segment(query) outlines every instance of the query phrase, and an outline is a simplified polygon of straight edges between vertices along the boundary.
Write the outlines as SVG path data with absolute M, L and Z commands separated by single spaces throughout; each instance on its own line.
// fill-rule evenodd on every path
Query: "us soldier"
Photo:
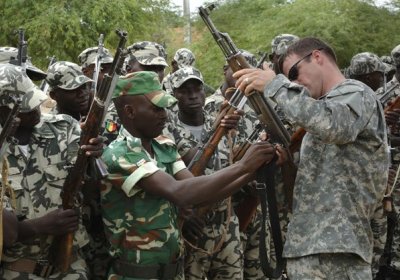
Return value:
M 39 90 L 19 67 L 9 64 L 0 66 L 0 96 L 17 96 L 22 94 L 22 105 L 18 116 L 21 121 L 14 137 L 19 141 L 15 144 L 11 144 L 7 153 L 7 158 L 10 165 L 9 170 L 9 178 L 16 197 L 16 214 L 18 218 L 18 241 L 12 246 L 4 251 L 0 279 L 88 279 L 85 262 L 81 257 L 80 249 L 87 243 L 86 233 L 81 224 L 80 215 L 74 209 L 62 210 L 60 193 L 67 174 L 67 166 L 74 161 L 79 145 L 80 130 L 79 123 L 69 116 L 65 115 L 41 115 L 39 105 L 48 97 Z M 66 274 L 62 274 L 53 267 L 48 255 L 54 236 L 64 234 L 75 231 L 74 238 L 73 261 Z M 88 156 L 100 156 L 102 151 L 102 142 L 101 138 L 90 139 L 92 144 L 81 147 Z M 0 106 L 0 122 L 3 123 L 10 110 L 8 106 Z
M 160 135 L 168 118 L 164 109 L 174 104 L 176 99 L 163 91 L 155 73 L 144 71 L 129 74 L 120 78 L 113 96 L 123 127 L 117 139 L 109 145 L 103 156 L 110 173 L 102 190 L 103 215 L 108 231 L 114 263 L 107 279 L 183 279 L 182 263 L 183 249 L 177 221 L 178 209 L 220 200 L 229 195 L 250 179 L 257 167 L 270 160 L 274 154 L 273 145 L 263 142 L 251 147 L 242 160 L 232 166 L 208 176 L 193 177 L 184 164 L 177 152 L 173 141 Z
M 377 55 L 370 52 L 364 52 L 356 54 L 352 57 L 348 71 L 349 78 L 355 79 L 360 81 L 364 83 L 370 87 L 374 91 L 378 90 L 379 88 L 383 86 L 384 76 L 387 70 L 384 64 Z
M 171 62 L 171 71 L 168 75 L 164 77 L 162 84 L 165 91 L 170 94 L 173 94 L 171 85 L 169 79 L 171 74 L 178 70 L 179 69 L 185 67 L 194 67 L 195 65 L 195 57 L 191 50 L 190 50 L 186 48 L 180 48 L 175 52 L 173 60 Z
M 281 60 L 281 68 L 285 75 L 276 75 L 270 70 L 248 69 L 240 70 L 234 74 L 238 87 L 248 93 L 254 90 L 263 91 L 266 98 L 270 98 L 282 108 L 289 119 L 303 127 L 307 132 L 302 141 L 299 167 L 294 192 L 293 215 L 289 225 L 284 251 L 286 259 L 289 279 L 372 279 L 371 269 L 372 253 L 372 231 L 369 223 L 376 208 L 381 203 L 386 185 L 388 169 L 387 139 L 382 107 L 371 89 L 358 81 L 345 79 L 336 64 L 336 57 L 331 47 L 317 38 L 303 38 L 290 46 Z
M 165 69 L 168 65 L 166 61 L 166 55 L 163 46 L 155 42 L 143 41 L 135 43 L 127 48 L 129 52 L 128 56 L 125 61 L 126 65 L 126 72 L 131 73 L 139 71 L 151 71 L 157 73 L 160 81 L 163 81 Z M 105 130 L 103 134 L 107 139 L 108 144 L 117 137 L 120 127 L 120 122 L 114 104 L 111 103 L 107 111 L 104 122 Z
M 363 52 L 352 57 L 350 65 L 348 68 L 349 77 L 362 82 L 375 91 L 383 84 L 386 67 L 377 55 L 369 52 Z M 379 262 L 384 250 L 386 239 L 386 231 L 387 227 L 386 218 L 384 215 L 383 206 L 381 202 L 375 211 L 375 215 L 371 221 L 371 227 L 373 232 L 374 242 L 374 253 L 372 265 L 372 274 L 374 279 L 379 269 Z
M 90 87 L 92 80 L 84 75 L 78 65 L 74 63 L 66 61 L 60 61 L 51 65 L 48 70 L 46 80 L 50 87 L 50 97 L 57 102 L 57 106 L 52 111 L 53 114 L 66 114 L 71 116 L 78 121 L 89 112 L 91 96 Z

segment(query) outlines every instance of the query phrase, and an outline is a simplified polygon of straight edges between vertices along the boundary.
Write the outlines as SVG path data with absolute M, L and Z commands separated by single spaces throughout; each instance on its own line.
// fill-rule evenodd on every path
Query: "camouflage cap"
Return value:
M 82 52 L 79 54 L 78 59 L 81 66 L 83 68 L 95 63 L 97 55 L 98 47 L 92 47 L 86 49 Z M 113 57 L 110 53 L 108 49 L 104 48 L 103 47 L 103 52 L 101 57 L 100 58 L 100 62 L 103 64 L 112 63 L 113 61 Z
M 400 66 L 400 45 L 398 45 L 392 50 L 391 55 L 391 56 L 393 60 L 393 62 L 396 67 Z
M 12 60 L 16 61 L 18 56 L 18 49 L 13 47 L 0 47 L 0 64 L 10 63 Z M 45 79 L 46 75 L 47 74 L 32 64 L 30 57 L 28 57 L 26 63 L 26 71 L 28 76 L 33 80 L 40 80 Z
M 0 64 L 0 106 L 6 106 L 11 109 L 15 99 L 21 99 L 22 103 L 20 108 L 20 112 L 28 112 L 34 109 L 47 99 L 47 95 L 40 90 L 29 78 L 26 73 L 23 72 L 21 67 L 11 64 Z
M 191 50 L 190 50 L 186 48 L 181 48 L 176 51 L 173 59 L 177 62 L 179 68 L 188 67 L 193 67 L 195 63 L 195 57 Z
M 183 83 L 190 79 L 195 79 L 200 81 L 204 83 L 202 75 L 198 69 L 191 67 L 185 67 L 179 69 L 171 74 L 169 80 L 173 89 L 179 88 Z
M 127 48 L 130 54 L 136 58 L 140 64 L 147 65 L 157 65 L 168 66 L 166 59 L 166 54 L 163 46 L 157 43 L 153 42 L 145 41 L 135 43 Z
M 378 56 L 372 53 L 368 52 L 364 52 L 362 53 L 356 54 L 351 60 L 350 66 L 348 68 L 348 72 L 350 76 L 364 75 L 367 74 L 377 71 L 378 72 L 382 72 L 382 73 L 386 72 L 386 68 L 385 66 Z
M 84 84 L 93 81 L 84 75 L 80 67 L 76 64 L 71 62 L 65 61 L 60 61 L 53 64 L 49 67 L 47 76 L 46 80 L 52 89 L 56 87 L 67 90 L 72 90 L 77 88 Z
M 285 53 L 288 47 L 295 42 L 299 40 L 299 37 L 295 35 L 289 34 L 280 34 L 280 35 L 275 36 L 271 43 L 272 51 L 273 54 L 281 55 Z
M 147 97 L 155 106 L 165 108 L 174 105 L 177 101 L 172 95 L 168 94 L 163 90 L 157 74 L 152 71 L 140 71 L 138 72 L 130 73 L 124 76 L 119 77 L 119 79 L 113 93 L 112 99 L 122 96 L 127 95 L 133 96 L 142 95 Z

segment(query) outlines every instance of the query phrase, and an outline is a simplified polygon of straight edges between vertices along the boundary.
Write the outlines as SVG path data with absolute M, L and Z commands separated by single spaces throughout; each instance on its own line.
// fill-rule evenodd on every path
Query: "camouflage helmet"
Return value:
M 67 90 L 73 90 L 88 82 L 92 82 L 93 81 L 84 75 L 80 67 L 76 64 L 71 62 L 65 61 L 60 61 L 53 64 L 49 67 L 47 76 L 46 80 L 51 88 L 53 89 L 58 87 L 59 88 Z
M 29 78 L 26 73 L 23 72 L 21 67 L 11 64 L 0 64 L 0 106 L 6 106 L 11 109 L 13 108 L 13 105 L 16 99 L 20 99 L 22 103 L 20 108 L 20 112 L 28 112 L 33 110 L 48 98 L 46 94 L 41 91 Z
M 80 64 L 82 68 L 88 67 L 90 65 L 95 63 L 97 55 L 98 47 L 92 47 L 86 49 L 79 54 L 78 59 Z M 108 49 L 104 48 L 103 47 L 103 52 L 100 61 L 103 64 L 111 63 L 113 62 L 113 58 Z
M 178 71 L 173 72 L 169 78 L 169 80 L 173 89 L 175 89 L 181 87 L 183 83 L 190 79 L 195 79 L 201 81 L 201 83 L 204 83 L 202 75 L 200 71 L 195 68 L 191 67 L 186 67 L 176 70 Z
M 153 42 L 145 41 L 135 43 L 127 48 L 128 52 L 129 52 L 130 56 L 134 56 L 140 64 L 145 65 L 157 65 L 168 66 L 166 59 L 166 54 L 163 46 L 157 43 Z
M 284 54 L 289 46 L 295 42 L 299 40 L 299 37 L 295 35 L 289 34 L 280 34 L 273 38 L 272 42 L 271 43 L 272 50 L 272 54 L 280 55 Z
M 179 68 L 188 67 L 193 67 L 195 63 L 195 57 L 191 50 L 190 50 L 186 48 L 181 48 L 176 51 L 173 59 L 177 62 Z
M 392 49 L 391 56 L 393 60 L 393 62 L 396 67 L 400 67 L 400 45 L 397 45 L 393 50 Z
M 395 67 L 394 62 L 391 56 L 384 55 L 386 56 L 381 56 L 380 58 L 386 67 L 387 70 L 385 71 L 388 73 L 392 71 L 395 71 L 396 69 L 396 65 Z
M 124 76 L 120 77 L 114 90 L 112 98 L 115 98 L 126 95 L 133 96 L 143 95 L 147 97 L 155 106 L 164 108 L 169 107 L 175 104 L 177 100 L 171 95 L 162 90 L 162 86 L 159 81 L 158 76 L 155 72 L 151 71 L 137 71 L 139 72 L 130 73 Z
M 17 60 L 18 54 L 18 49 L 13 47 L 0 47 L 0 64 L 10 63 L 15 64 Z M 33 80 L 40 80 L 45 79 L 46 75 L 47 74 L 32 64 L 30 57 L 27 57 L 26 64 L 26 70 L 28 77 L 32 79 Z
M 353 76 L 369 74 L 376 71 L 379 72 L 385 73 L 386 72 L 386 68 L 385 66 L 378 56 L 372 53 L 368 52 L 365 52 L 357 54 L 351 59 L 350 67 L 349 65 L 348 69 L 348 73 L 351 78 Z

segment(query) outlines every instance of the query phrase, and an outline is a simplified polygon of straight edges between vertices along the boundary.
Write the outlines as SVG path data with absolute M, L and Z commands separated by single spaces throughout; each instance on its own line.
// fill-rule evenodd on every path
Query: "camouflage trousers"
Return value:
M 88 276 L 86 263 L 83 258 L 79 256 L 77 260 L 70 265 L 70 270 L 62 274 L 58 272 L 45 279 L 64 280 L 86 280 L 90 279 Z M 39 277 L 32 274 L 25 273 L 12 271 L 7 269 L 1 269 L 0 274 L 0 279 L 15 280 L 43 280 L 46 278 Z
M 111 269 L 109 274 L 107 278 L 103 278 L 103 279 L 112 280 L 142 280 L 144 279 L 128 277 L 115 274 L 115 272 Z M 178 275 L 173 279 L 171 280 L 184 280 L 186 279 L 183 274 L 183 271 L 182 273 Z
M 354 254 L 336 253 L 331 254 L 318 254 L 295 258 L 287 258 L 287 273 L 290 280 L 343 280 L 347 279 L 352 280 L 372 280 L 371 265 L 362 260 L 360 257 Z
M 237 216 L 232 212 L 225 236 L 225 239 L 220 250 L 212 255 L 209 255 L 201 251 L 186 247 L 187 250 L 185 258 L 185 279 L 190 280 L 207 278 L 209 280 L 216 279 L 220 280 L 222 279 L 239 280 L 243 278 L 243 253 L 241 248 L 239 228 L 239 224 Z M 220 237 L 223 235 L 225 226 L 223 222 L 219 221 L 209 220 L 203 230 L 203 235 L 206 237 L 198 244 L 198 247 L 210 252 L 218 242 Z

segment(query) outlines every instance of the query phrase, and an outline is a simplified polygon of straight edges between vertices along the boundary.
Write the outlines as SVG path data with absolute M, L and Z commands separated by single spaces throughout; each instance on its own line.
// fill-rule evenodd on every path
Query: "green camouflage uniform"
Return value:
M 289 81 L 282 75 L 278 75 L 266 88 L 264 94 L 281 106 L 287 117 L 297 125 L 305 128 L 308 133 L 304 136 L 300 154 L 300 160 L 294 192 L 293 216 L 289 225 L 284 251 L 284 256 L 289 259 L 288 266 L 288 275 L 290 279 L 307 279 L 303 276 L 295 272 L 304 267 L 304 257 L 311 255 L 317 256 L 328 253 L 335 253 L 339 259 L 342 254 L 352 254 L 351 259 L 371 264 L 373 256 L 373 239 L 370 221 L 377 207 L 381 203 L 386 185 L 388 168 L 388 151 L 386 130 L 382 109 L 373 92 L 362 83 L 352 80 L 346 80 L 332 89 L 320 100 L 313 100 L 305 88 Z M 363 266 L 363 271 L 368 277 L 362 279 L 372 279 L 370 266 Z M 313 271 L 302 270 L 311 277 Z M 342 264 L 336 263 L 338 267 Z
M 242 252 L 240 244 L 240 237 L 238 220 L 228 199 L 225 199 L 215 204 L 204 219 L 206 226 L 202 229 L 203 238 L 195 244 L 196 246 L 208 252 L 212 252 L 215 247 L 221 240 L 224 235 L 224 240 L 221 246 L 221 249 L 213 254 L 206 254 L 206 253 L 187 246 L 187 251 L 185 259 L 185 278 L 188 279 L 217 279 L 242 279 L 243 268 L 242 267 Z M 199 142 L 191 132 L 184 127 L 183 123 L 179 120 L 178 114 L 179 108 L 176 106 L 170 110 L 170 124 L 168 124 L 169 134 L 173 136 L 179 148 L 178 151 L 182 156 L 192 147 L 196 146 Z M 229 165 L 228 159 L 231 145 L 227 145 L 226 136 L 220 142 L 208 168 L 206 169 L 205 174 L 210 174 L 217 170 Z M 178 70 L 171 75 L 170 81 L 173 88 L 178 88 L 187 80 L 192 79 L 203 80 L 200 72 L 194 68 L 186 67 Z M 214 122 L 214 115 L 204 111 L 204 121 L 202 137 L 207 134 Z M 229 211 L 230 213 L 230 218 L 228 221 Z

